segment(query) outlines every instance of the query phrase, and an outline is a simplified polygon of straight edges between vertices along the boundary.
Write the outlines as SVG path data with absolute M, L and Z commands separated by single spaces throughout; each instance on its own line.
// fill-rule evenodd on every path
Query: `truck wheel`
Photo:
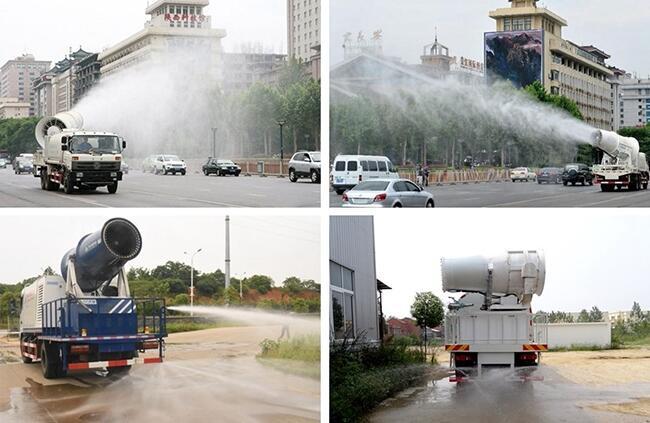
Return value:
M 42 170 L 41 169 L 40 180 L 41 188 L 42 190 L 46 190 L 47 188 L 47 178 L 46 171 Z
M 41 365 L 44 377 L 47 379 L 53 379 L 61 377 L 65 375 L 65 372 L 62 368 L 62 364 L 60 358 L 59 358 L 57 349 L 51 345 L 49 346 L 44 342 L 41 347 Z
M 312 183 L 319 183 L 320 181 L 319 173 L 314 170 L 312 170 L 310 174 L 310 178 Z
M 46 175 L 46 189 L 49 191 L 58 191 L 60 187 L 60 184 L 55 182 L 52 182 Z
M 648 188 L 648 182 L 645 182 L 642 184 L 643 190 L 647 190 Z
M 118 183 L 117 181 L 113 183 L 108 185 L 107 187 L 108 191 L 111 194 L 115 194 L 117 191 L 118 187 Z
M 64 188 L 64 192 L 67 194 L 72 194 L 74 191 L 74 186 L 70 178 L 68 177 L 67 176 L 64 180 L 64 185 L 63 183 Z
M 294 169 L 290 169 L 289 172 L 289 178 L 290 182 L 294 183 L 297 182 L 298 179 L 295 173 Z
M 566 186 L 568 185 L 568 181 L 563 181 L 563 185 Z

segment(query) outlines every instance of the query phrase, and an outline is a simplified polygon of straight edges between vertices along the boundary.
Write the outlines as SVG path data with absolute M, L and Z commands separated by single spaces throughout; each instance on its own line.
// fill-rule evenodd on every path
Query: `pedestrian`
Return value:
M 286 339 L 289 340 L 290 338 L 289 325 L 287 324 L 283 324 L 282 327 L 282 331 L 280 336 L 278 339 L 278 341 L 283 340 L 286 334 Z
M 426 164 L 425 165 L 423 170 L 424 182 L 424 186 L 428 187 L 429 185 L 429 173 L 430 171 L 428 163 Z

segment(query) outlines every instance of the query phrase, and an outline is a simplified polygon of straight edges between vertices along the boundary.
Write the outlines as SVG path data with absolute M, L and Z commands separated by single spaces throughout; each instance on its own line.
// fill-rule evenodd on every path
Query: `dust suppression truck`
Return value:
M 533 314 L 531 304 L 533 296 L 542 294 L 545 281 L 545 259 L 542 251 L 535 250 L 508 251 L 491 257 L 473 256 L 458 258 L 441 258 L 442 291 L 463 294 L 459 299 L 452 299 L 445 321 L 445 350 L 450 352 L 450 382 L 462 382 L 480 376 L 486 369 L 495 368 L 506 369 L 505 376 L 518 380 L 532 380 L 541 379 L 533 374 L 541 360 L 541 352 L 547 351 L 547 317 L 542 314 Z
M 122 178 L 121 164 L 122 158 L 122 150 L 127 147 L 125 141 L 114 133 L 87 131 L 83 129 L 83 118 L 78 112 L 70 111 L 41 119 L 35 129 L 35 136 L 40 148 L 35 155 L 34 160 L 33 173 L 35 177 L 40 178 L 41 189 L 51 191 L 57 191 L 62 186 L 67 194 L 72 193 L 75 188 L 91 190 L 105 186 L 111 194 L 115 193 Z
M 142 246 L 141 236 L 137 228 L 124 218 L 109 219 L 98 232 L 83 236 L 75 248 L 64 254 L 61 263 L 61 275 L 44 275 L 23 289 L 21 295 L 20 336 L 20 352 L 24 363 L 40 361 L 43 373 L 46 378 L 64 377 L 70 371 L 97 369 L 112 372 L 127 371 L 134 363 L 153 363 L 162 362 L 166 332 L 166 312 L 164 300 L 148 298 L 144 299 L 132 298 L 124 266 L 139 254 Z
M 647 189 L 650 175 L 646 154 L 639 152 L 639 142 L 634 138 L 621 136 L 613 132 L 598 130 L 592 136 L 592 145 L 604 153 L 601 164 L 593 166 L 593 172 L 596 178 L 596 183 L 600 183 L 602 191 L 609 192 L 626 187 L 631 191 Z

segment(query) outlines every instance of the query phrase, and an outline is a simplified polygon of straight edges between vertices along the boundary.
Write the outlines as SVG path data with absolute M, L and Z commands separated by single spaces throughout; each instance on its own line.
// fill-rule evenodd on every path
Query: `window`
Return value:
M 362 170 L 368 170 L 368 162 L 364 160 L 363 160 L 360 162 Z
M 354 289 L 354 272 L 351 270 L 330 260 L 330 280 L 331 302 L 331 326 L 334 338 L 337 339 L 351 338 L 355 336 L 355 312 Z
M 376 171 L 378 170 L 378 166 L 376 161 L 368 161 L 368 170 L 371 171 Z
M 358 163 L 355 161 L 348 161 L 347 166 L 348 171 L 357 171 Z
M 378 167 L 379 171 L 385 172 L 387 171 L 387 167 L 386 162 L 382 161 L 379 161 L 378 163 Z
M 404 182 L 402 181 L 401 181 L 393 184 L 393 190 L 396 192 L 404 192 L 408 191 L 408 190 Z
M 420 192 L 420 189 L 413 183 L 409 181 L 405 181 L 404 183 L 409 191 L 412 192 Z
M 346 163 L 343 161 L 337 161 L 335 165 L 335 170 L 338 171 L 345 171 Z

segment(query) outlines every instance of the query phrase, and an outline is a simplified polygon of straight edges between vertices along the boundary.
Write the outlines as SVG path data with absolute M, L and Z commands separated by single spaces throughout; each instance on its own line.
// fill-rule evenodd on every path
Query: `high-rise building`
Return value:
M 281 54 L 254 52 L 248 52 L 244 53 L 224 53 L 224 79 L 223 87 L 227 92 L 240 91 L 247 89 L 257 82 L 273 83 L 272 76 L 279 76 L 279 70 L 283 68 L 286 64 L 286 55 Z
M 101 63 L 101 73 L 102 77 L 116 74 L 122 70 L 140 63 L 157 64 L 164 60 L 177 58 L 179 62 L 186 62 L 190 56 L 192 59 L 201 58 L 201 64 L 212 68 L 207 74 L 222 78 L 221 60 L 222 52 L 221 39 L 227 35 L 225 29 L 211 29 L 211 18 L 203 13 L 205 7 L 209 5 L 209 0 L 158 0 L 147 7 L 145 13 L 150 16 L 150 20 L 145 24 L 145 28 L 114 46 L 100 53 L 98 58 Z
M 587 124 L 603 129 L 612 129 L 612 89 L 608 79 L 614 75 L 605 62 L 610 56 L 594 46 L 580 46 L 562 38 L 562 28 L 568 25 L 567 21 L 546 8 L 537 6 L 537 0 L 509 0 L 511 7 L 498 9 L 490 12 L 489 16 L 496 20 L 496 32 L 486 34 L 485 44 L 486 54 L 486 70 L 488 78 L 501 77 L 509 80 L 519 87 L 527 85 L 535 80 L 539 80 L 550 93 L 565 96 L 576 102 Z
M 320 46 L 321 0 L 287 0 L 287 19 L 288 53 L 289 57 L 304 63 L 310 62 L 314 56 L 320 57 Z
M 615 98 L 615 113 L 614 120 L 616 120 L 619 128 L 644 126 L 650 123 L 650 79 L 643 79 L 633 78 L 630 74 L 627 74 L 612 82 L 617 84 L 617 95 Z
M 35 114 L 35 95 L 32 88 L 32 81 L 46 72 L 50 65 L 50 61 L 39 61 L 35 59 L 33 55 L 25 54 L 7 62 L 0 68 L 0 97 L 7 98 L 15 98 L 22 103 L 26 102 L 30 103 L 29 114 L 31 116 Z

